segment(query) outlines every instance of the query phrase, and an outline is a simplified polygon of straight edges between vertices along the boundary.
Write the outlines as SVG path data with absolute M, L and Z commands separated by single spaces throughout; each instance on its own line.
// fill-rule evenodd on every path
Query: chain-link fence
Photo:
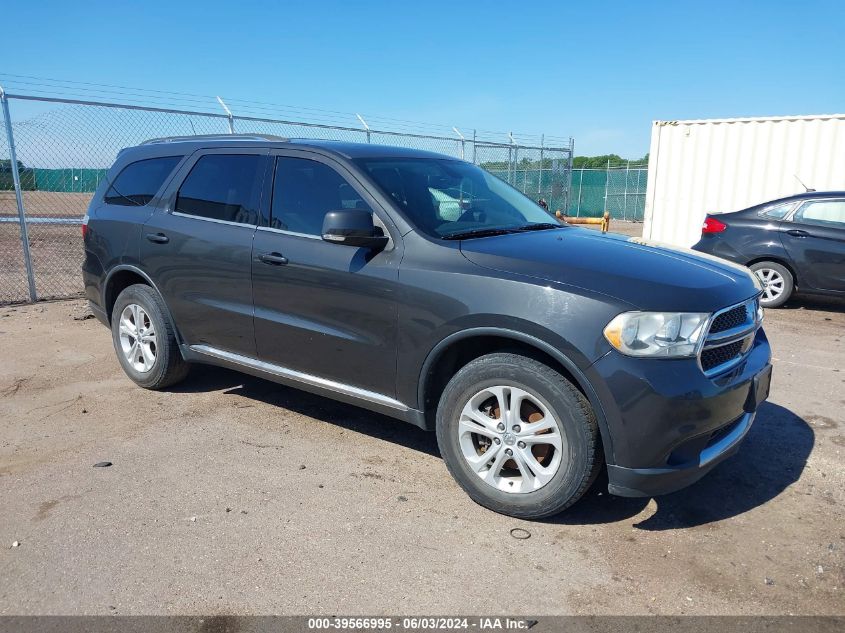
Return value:
M 546 198 L 552 210 L 570 206 L 570 180 L 573 140 L 567 146 L 547 147 L 543 142 L 530 144 L 520 141 L 497 142 L 474 134 L 469 138 L 370 129 L 362 119 L 362 128 L 208 112 L 189 111 L 121 104 L 0 93 L 3 120 L 0 132 L 0 304 L 77 296 L 82 292 L 80 267 L 83 255 L 80 225 L 93 193 L 121 149 L 155 137 L 237 133 L 263 133 L 289 138 L 308 138 L 367 142 L 423 149 L 466 159 L 483 167 L 535 199 Z M 37 105 L 43 111 L 20 120 L 13 113 L 25 103 Z
M 645 204 L 648 167 L 642 163 L 628 164 L 598 169 L 572 169 L 571 190 L 567 215 L 578 217 L 600 217 L 606 210 L 610 212 L 612 218 L 633 221 L 643 221 Z

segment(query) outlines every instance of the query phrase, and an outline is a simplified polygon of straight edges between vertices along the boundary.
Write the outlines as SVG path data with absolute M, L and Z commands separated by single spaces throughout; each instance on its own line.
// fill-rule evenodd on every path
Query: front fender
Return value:
M 585 375 L 585 370 L 593 363 L 564 339 L 550 331 L 545 331 L 545 337 L 530 334 L 525 330 L 536 330 L 538 325 L 521 323 L 518 329 L 501 326 L 481 326 L 464 328 L 452 333 L 441 340 L 429 351 L 422 365 L 417 382 L 417 401 L 419 410 L 425 409 L 425 396 L 427 381 L 437 363 L 452 346 L 467 339 L 483 337 L 494 337 L 508 339 L 531 347 L 551 357 L 565 368 L 590 403 L 596 416 L 606 456 L 613 454 L 612 438 L 609 432 L 605 413 L 600 400 L 593 386 Z

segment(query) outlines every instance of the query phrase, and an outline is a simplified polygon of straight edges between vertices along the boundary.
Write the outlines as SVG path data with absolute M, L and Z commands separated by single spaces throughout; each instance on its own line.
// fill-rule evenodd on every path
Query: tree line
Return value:
M 631 168 L 644 168 L 648 167 L 649 154 L 647 153 L 644 157 L 631 160 L 623 158 L 616 154 L 611 154 L 596 156 L 577 156 L 573 158 L 573 169 L 606 169 L 609 163 L 611 167 L 623 167 L 629 164 Z M 519 170 L 546 169 L 552 169 L 554 162 L 560 163 L 560 159 L 545 158 L 541 160 L 532 160 L 524 156 L 515 163 L 515 168 Z M 508 161 L 489 161 L 481 163 L 481 167 L 489 171 L 508 171 Z

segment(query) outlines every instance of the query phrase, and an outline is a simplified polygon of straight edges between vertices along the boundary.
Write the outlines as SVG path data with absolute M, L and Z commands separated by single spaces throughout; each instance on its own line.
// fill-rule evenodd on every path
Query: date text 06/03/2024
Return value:
M 433 630 L 472 629 L 482 631 L 509 630 L 527 630 L 537 623 L 533 620 L 505 617 L 404 617 L 400 618 L 380 617 L 335 617 L 331 618 L 308 618 L 308 629 L 314 630 L 327 629 L 356 630 L 387 630 L 395 628 L 401 630 Z

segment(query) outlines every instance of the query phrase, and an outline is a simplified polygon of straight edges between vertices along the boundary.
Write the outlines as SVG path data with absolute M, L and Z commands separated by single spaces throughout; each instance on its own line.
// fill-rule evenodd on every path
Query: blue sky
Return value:
M 576 154 L 616 153 L 634 159 L 648 151 L 652 120 L 845 112 L 845 4 L 841 2 L 584 2 L 442 2 L 438 1 L 372 2 L 112 2 L 6 2 L 2 10 L 4 27 L 0 45 L 0 80 L 18 92 L 39 88 L 12 74 L 212 95 L 350 113 L 356 112 L 462 128 L 576 137 Z

